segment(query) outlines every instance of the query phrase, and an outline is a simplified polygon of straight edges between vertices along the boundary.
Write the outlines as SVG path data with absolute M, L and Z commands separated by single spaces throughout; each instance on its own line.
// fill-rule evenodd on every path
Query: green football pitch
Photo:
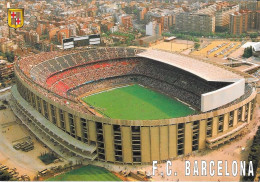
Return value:
M 95 94 L 82 98 L 83 101 L 92 106 L 99 112 L 104 115 L 114 119 L 140 120 L 147 120 L 164 119 L 180 117 L 186 116 L 194 113 L 195 111 L 190 108 L 186 105 L 178 101 L 167 96 L 144 87 L 137 85 L 133 85 L 124 87 L 117 88 Z
M 86 166 L 73 170 L 64 174 L 58 175 L 47 180 L 49 181 L 121 181 L 121 179 L 120 179 L 112 173 L 107 170 L 104 168 L 99 167 L 90 165 Z

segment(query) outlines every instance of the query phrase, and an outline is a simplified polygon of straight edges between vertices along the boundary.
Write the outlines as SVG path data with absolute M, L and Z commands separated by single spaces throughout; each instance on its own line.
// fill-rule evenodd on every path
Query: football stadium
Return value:
M 256 102 L 255 80 L 252 76 L 212 62 L 178 54 L 151 49 L 147 50 L 130 48 L 117 47 L 113 48 L 75 49 L 67 51 L 42 53 L 35 55 L 16 59 L 15 70 L 17 84 L 11 88 L 12 98 L 10 104 L 12 109 L 16 115 L 36 137 L 57 154 L 72 161 L 100 161 L 121 164 L 151 164 L 153 160 L 162 162 L 205 149 L 213 149 L 241 135 L 252 119 Z

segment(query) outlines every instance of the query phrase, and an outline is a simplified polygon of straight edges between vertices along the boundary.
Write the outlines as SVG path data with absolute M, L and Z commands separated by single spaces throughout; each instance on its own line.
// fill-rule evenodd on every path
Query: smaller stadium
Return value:
M 122 181 L 121 179 L 114 175 L 114 174 L 103 168 L 91 165 L 87 165 L 89 166 L 84 166 L 80 168 L 76 169 L 73 170 L 63 174 L 58 175 L 47 180 L 48 181 Z

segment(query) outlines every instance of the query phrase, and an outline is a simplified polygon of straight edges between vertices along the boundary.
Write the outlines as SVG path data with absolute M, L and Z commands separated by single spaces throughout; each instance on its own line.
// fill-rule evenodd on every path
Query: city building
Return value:
M 0 52 L 7 53 L 5 52 L 10 52 L 16 49 L 17 49 L 17 45 L 15 44 L 14 44 L 13 40 L 11 40 L 8 38 L 3 37 L 1 38 L 0 39 Z
M 259 32 L 260 30 L 260 10 L 256 11 L 256 28 Z
M 10 63 L 5 60 L 0 60 L 0 80 L 3 80 L 1 79 L 12 77 L 14 73 L 14 63 Z
M 156 21 L 151 21 L 153 22 L 149 22 L 146 26 L 146 35 L 148 36 L 161 35 L 161 24 Z
M 242 10 L 238 12 L 236 12 L 230 15 L 230 32 L 231 34 L 235 34 L 240 35 L 238 34 L 246 33 L 248 29 L 248 18 L 249 14 L 248 11 Z
M 173 10 L 165 9 L 153 8 L 155 9 L 150 9 L 150 11 L 148 11 L 146 15 L 145 15 L 148 20 L 153 21 L 155 20 L 156 21 L 161 24 L 162 30 L 163 31 L 169 31 L 169 28 L 173 26 L 175 23 L 175 16 L 177 12 L 181 12 L 183 11 L 178 11 L 181 9 Z
M 216 29 L 221 29 L 223 30 L 229 28 L 230 20 L 230 14 L 235 13 L 233 12 L 239 11 L 239 5 L 231 5 L 228 3 L 222 2 L 217 4 L 217 10 L 215 15 L 216 17 L 216 24 L 215 22 Z
M 215 31 L 215 16 L 206 14 L 195 14 L 187 12 L 183 13 L 180 13 L 176 15 L 176 21 L 175 28 L 177 31 L 184 32 L 193 32 L 210 33 L 214 33 Z
M 242 10 L 247 9 L 252 11 L 256 11 L 258 8 L 259 2 L 255 0 L 256 1 L 250 0 L 246 0 L 248 1 L 240 1 L 239 3 L 240 9 L 244 9 Z
M 70 37 L 69 33 L 69 29 L 65 28 L 60 30 L 59 30 L 57 34 L 57 40 L 61 45 L 63 43 L 63 39 L 69 38 Z
M 111 33 L 118 32 L 119 29 L 117 25 L 113 26 L 109 29 L 111 32 Z
M 33 44 L 38 43 L 39 43 L 40 39 L 39 34 L 35 31 L 31 30 L 29 33 L 29 42 Z
M 251 30 L 256 28 L 256 12 L 251 10 L 242 10 L 240 11 L 245 11 L 243 12 L 248 14 L 248 30 Z
M 142 19 L 143 21 L 147 12 L 147 8 L 145 7 L 140 7 L 139 10 L 139 18 L 140 22 Z
M 122 25 L 127 29 L 131 29 L 133 26 L 132 21 L 132 17 L 129 15 L 122 15 L 121 18 Z
M 46 25 L 44 24 L 38 24 L 36 31 L 38 34 L 38 35 L 42 36 L 41 35 L 45 33 L 46 27 Z

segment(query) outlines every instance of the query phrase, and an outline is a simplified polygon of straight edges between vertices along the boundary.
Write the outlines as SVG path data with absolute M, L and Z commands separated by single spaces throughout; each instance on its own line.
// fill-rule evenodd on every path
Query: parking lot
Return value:
M 191 54 L 193 55 L 205 57 L 212 57 L 223 58 L 228 56 L 236 50 L 241 47 L 241 42 L 222 41 L 221 41 L 212 41 L 212 42 L 198 50 L 199 51 L 195 51 Z

